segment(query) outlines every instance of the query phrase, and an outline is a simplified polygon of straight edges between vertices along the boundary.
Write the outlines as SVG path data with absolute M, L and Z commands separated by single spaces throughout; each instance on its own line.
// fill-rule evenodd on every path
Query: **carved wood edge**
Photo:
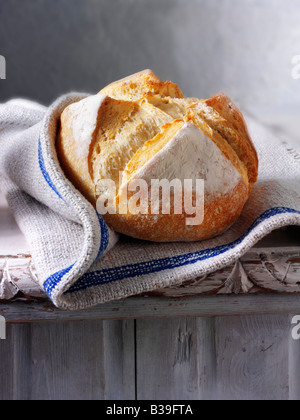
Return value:
M 158 290 L 151 293 L 147 293 L 147 296 L 162 296 L 172 298 L 176 298 L 209 294 L 214 295 L 234 295 L 257 294 L 274 292 L 291 294 L 300 293 L 300 247 L 292 248 L 254 248 L 247 253 L 233 264 L 215 272 L 191 281 L 186 282 L 179 286 Z
M 247 253 L 234 264 L 223 269 L 175 287 L 171 287 L 144 294 L 143 297 L 162 297 L 171 298 L 190 297 L 207 294 L 216 295 L 235 295 L 256 294 L 272 292 L 285 293 L 300 293 L 300 247 L 287 248 L 254 248 Z M 48 296 L 40 289 L 36 272 L 30 254 L 0 256 L 0 302 L 25 301 L 49 301 Z

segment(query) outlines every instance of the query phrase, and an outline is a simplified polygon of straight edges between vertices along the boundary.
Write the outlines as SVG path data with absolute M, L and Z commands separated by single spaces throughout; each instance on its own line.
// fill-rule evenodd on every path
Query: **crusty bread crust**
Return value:
M 130 214 L 125 215 L 119 214 L 115 215 L 109 214 L 105 215 L 104 218 L 108 225 L 118 232 L 139 239 L 157 242 L 179 242 L 200 241 L 210 239 L 223 233 L 231 227 L 240 215 L 249 196 L 247 186 L 242 180 L 230 194 L 225 194 L 220 197 L 214 198 L 205 196 L 204 219 L 202 225 L 191 226 L 187 226 L 186 222 L 186 218 L 192 217 L 184 212 L 180 215 L 174 214 L 174 207 L 171 206 L 171 215 L 151 215 L 151 208 L 148 209 L 149 215 L 140 215 Z M 172 203 L 173 197 L 170 198 Z
M 239 144 L 236 149 L 240 150 L 241 159 L 244 161 L 248 171 L 250 190 L 252 189 L 258 177 L 258 170 L 259 164 L 257 152 L 252 141 L 244 118 L 241 112 L 228 96 L 223 93 L 221 93 L 205 101 L 206 105 L 214 109 L 227 123 L 230 128 L 235 131 L 239 138 Z M 224 135 L 226 139 L 226 131 L 223 131 Z
M 77 151 L 77 147 L 75 139 L 74 128 L 78 116 L 76 108 L 76 104 L 65 109 L 61 116 L 61 128 L 56 141 L 56 147 L 58 158 L 65 173 L 79 191 L 94 205 L 96 204 L 96 188 L 93 179 L 93 155 L 96 145 L 96 141 L 100 134 L 105 131 L 107 137 L 114 135 L 128 118 L 139 107 L 135 103 L 127 101 L 119 101 L 109 97 L 104 97 L 98 111 L 93 132 L 91 132 L 90 141 L 86 146 L 88 150 L 84 158 Z
M 59 162 L 66 176 L 81 193 L 91 202 L 95 205 L 96 204 L 93 181 L 90 175 L 87 162 L 82 159 L 75 154 L 76 145 L 72 130 L 72 122 L 73 116 L 70 109 L 66 108 L 61 116 L 61 127 L 56 142 L 56 149 Z
M 231 190 L 212 196 L 205 193 L 204 222 L 197 226 L 186 225 L 187 214 L 176 215 L 172 206 L 170 215 L 152 215 L 149 204 L 149 215 L 137 214 L 108 214 L 103 216 L 108 225 L 116 231 L 140 239 L 160 242 L 191 241 L 205 240 L 216 236 L 226 231 L 239 217 L 257 179 L 258 171 L 258 160 L 256 151 L 249 135 L 245 121 L 240 111 L 224 93 L 205 101 L 192 98 L 185 98 L 177 85 L 171 82 L 162 82 L 150 69 L 111 84 L 99 92 L 103 98 L 88 144 L 88 153 L 81 157 L 75 139 L 76 135 L 74 127 L 78 126 L 78 115 L 71 106 L 64 111 L 61 118 L 61 127 L 56 144 L 59 160 L 66 175 L 94 206 L 98 197 L 97 186 L 106 173 L 115 181 L 118 171 L 123 172 L 123 182 L 128 182 L 131 175 L 142 165 L 155 154 L 169 142 L 169 138 L 161 138 L 168 132 L 173 134 L 185 124 L 192 124 L 200 129 L 202 133 L 216 145 L 226 159 L 229 165 L 233 166 L 239 175 L 239 180 Z M 153 153 L 149 152 L 149 147 L 153 147 Z M 142 155 L 148 152 L 149 158 Z M 178 165 L 179 169 L 181 163 L 179 158 Z
M 147 95 L 158 95 L 162 98 L 166 97 L 177 98 L 184 98 L 183 94 L 177 85 L 169 81 L 163 82 L 150 70 L 148 69 L 112 83 L 100 91 L 99 93 L 109 96 L 116 99 L 133 100 L 138 100 Z

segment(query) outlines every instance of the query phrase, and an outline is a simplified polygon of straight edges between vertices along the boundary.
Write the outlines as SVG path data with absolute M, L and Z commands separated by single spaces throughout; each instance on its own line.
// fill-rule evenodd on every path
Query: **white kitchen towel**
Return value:
M 4 193 L 17 222 L 27 239 L 38 275 L 39 283 L 56 306 L 69 310 L 75 310 L 165 287 L 179 285 L 187 281 L 199 278 L 233 263 L 261 239 L 275 229 L 290 225 L 300 225 L 300 151 L 273 136 L 270 132 L 251 119 L 247 119 L 249 129 L 259 155 L 260 164 L 259 179 L 241 216 L 231 229 L 224 234 L 212 240 L 192 243 L 161 244 L 135 240 L 124 236 L 120 237 L 109 229 L 91 204 L 87 202 L 65 177 L 59 165 L 55 150 L 55 141 L 59 124 L 59 119 L 64 107 L 87 96 L 80 94 L 71 94 L 58 99 L 49 109 L 25 100 L 16 100 L 0 105 L 0 188 Z

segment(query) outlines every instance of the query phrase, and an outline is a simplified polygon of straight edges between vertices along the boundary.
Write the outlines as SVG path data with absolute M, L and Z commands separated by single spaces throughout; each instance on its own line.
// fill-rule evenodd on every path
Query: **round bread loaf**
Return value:
M 171 82 L 163 82 L 149 69 L 107 86 L 97 95 L 89 97 L 66 108 L 61 117 L 61 125 L 56 144 L 58 159 L 66 175 L 82 194 L 97 208 L 109 226 L 116 231 L 136 238 L 160 242 L 195 241 L 209 239 L 226 231 L 239 217 L 257 179 L 258 173 L 258 158 L 242 114 L 226 95 L 220 94 L 208 100 L 185 98 L 177 85 Z M 164 197 L 169 192 L 169 201 Z

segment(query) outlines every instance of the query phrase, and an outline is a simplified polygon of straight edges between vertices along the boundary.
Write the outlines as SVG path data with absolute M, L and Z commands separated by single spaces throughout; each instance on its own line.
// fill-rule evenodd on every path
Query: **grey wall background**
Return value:
M 300 0 L 44 0 L 0 0 L 0 54 L 5 56 L 7 61 L 7 80 L 0 80 L 0 101 L 19 96 L 35 99 L 48 105 L 56 96 L 71 90 L 97 92 L 109 82 L 145 68 L 151 68 L 162 78 L 178 82 L 186 95 L 207 97 L 221 90 L 225 91 L 243 107 L 264 121 L 282 128 L 294 138 L 298 138 L 298 124 L 300 112 L 300 80 L 292 79 L 292 57 L 300 54 Z

